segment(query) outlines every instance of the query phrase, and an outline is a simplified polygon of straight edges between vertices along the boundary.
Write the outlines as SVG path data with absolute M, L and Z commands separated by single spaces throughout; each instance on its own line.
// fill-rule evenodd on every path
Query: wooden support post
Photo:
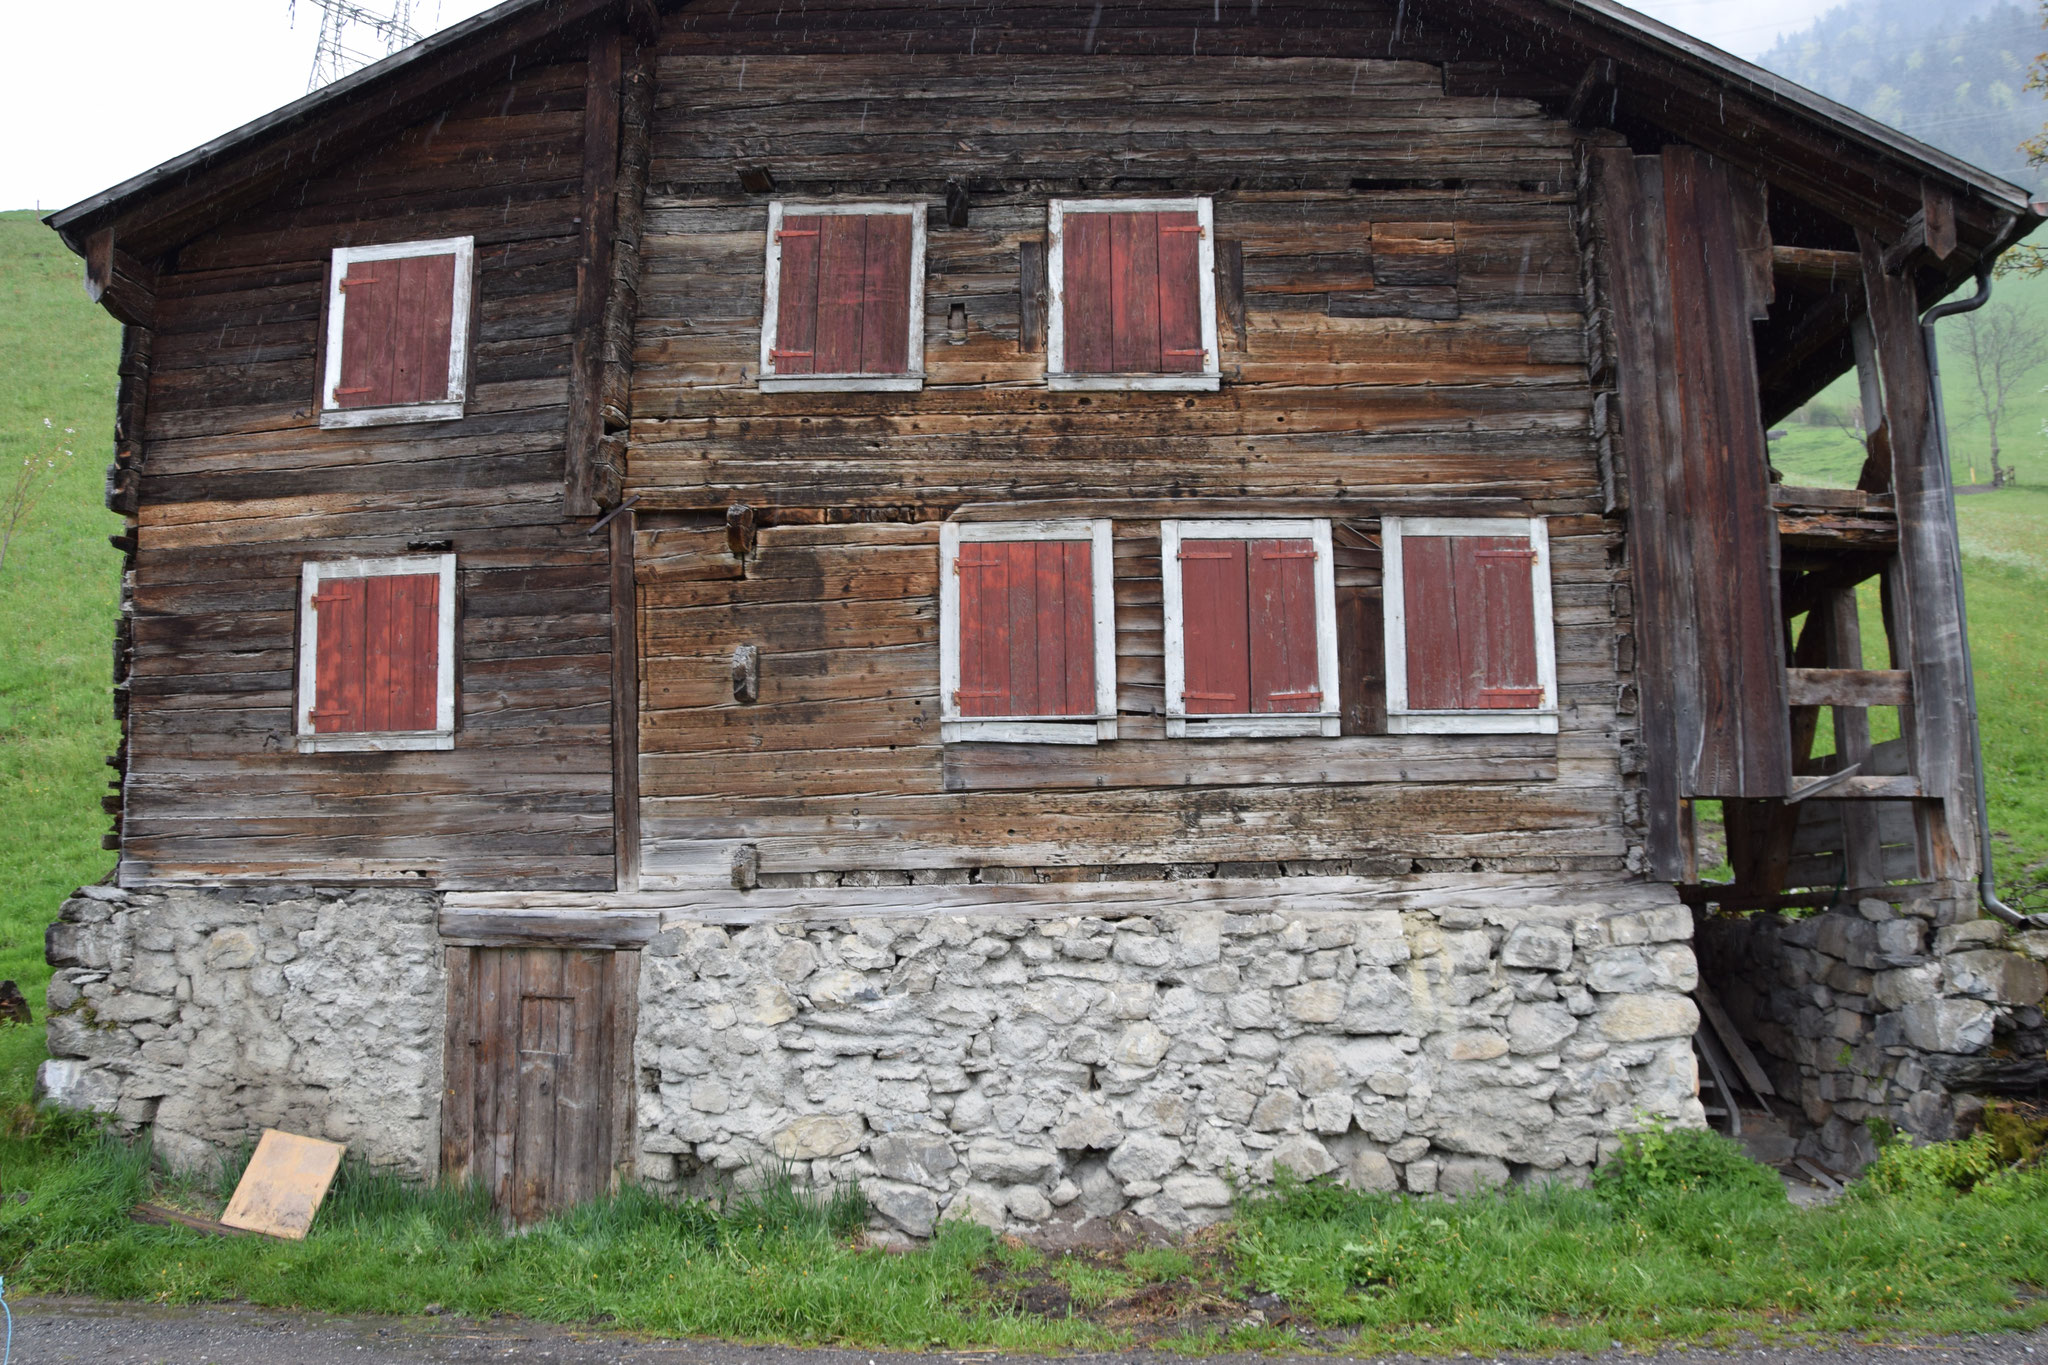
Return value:
M 1859 400 L 1865 432 L 1866 459 L 1858 479 L 1857 489 L 1867 492 L 1887 492 L 1891 485 L 1891 454 L 1874 335 L 1868 312 L 1855 316 L 1849 326 L 1859 388 Z
M 1690 538 L 1686 531 L 1680 435 L 1683 429 L 1676 386 L 1659 380 L 1677 372 L 1671 312 L 1666 302 L 1663 163 L 1619 147 L 1594 153 L 1600 256 L 1613 309 L 1619 373 L 1622 442 L 1631 493 L 1629 520 L 1640 677 L 1648 681 L 1640 693 L 1648 854 L 1653 877 L 1674 882 L 1685 879 L 1689 859 L 1680 809 L 1701 733 L 1696 632 L 1686 626 L 1692 612 L 1688 576 Z
M 565 452 L 565 503 L 569 516 L 593 516 L 618 498 L 618 488 L 601 489 L 597 475 L 603 426 L 600 410 L 602 341 L 601 330 L 611 275 L 611 256 L 616 220 L 616 192 L 620 139 L 620 108 L 624 38 L 613 29 L 593 37 L 588 50 L 585 94 L 580 241 L 572 322 L 572 348 Z
M 615 890 L 634 891 L 639 888 L 640 856 L 638 629 L 635 567 L 635 514 L 627 508 L 610 523 L 612 635 L 612 707 L 613 793 L 616 871 Z
M 1969 880 L 1975 877 L 1974 806 L 1965 711 L 1965 668 L 1957 606 L 1960 588 L 1946 469 L 1940 467 L 1940 441 L 1933 427 L 1932 391 L 1913 282 L 1885 271 L 1886 250 L 1871 235 L 1859 231 L 1865 288 L 1883 383 L 1900 541 L 1899 558 L 1908 663 L 1914 679 L 1912 766 L 1922 791 L 1940 802 L 1927 808 L 1925 835 L 1930 863 L 1924 870 L 1934 880 Z
M 1877 810 L 1866 803 L 1845 803 L 1841 805 L 1845 837 L 1844 850 L 1846 885 L 1852 888 L 1873 887 L 1883 881 Z M 1852 588 L 1835 592 L 1825 608 L 1827 666 L 1834 669 L 1862 669 L 1862 652 L 1857 592 Z M 1866 708 L 1837 706 L 1832 712 L 1838 770 L 1858 765 L 1863 772 L 1871 772 L 1872 749 L 1868 712 Z

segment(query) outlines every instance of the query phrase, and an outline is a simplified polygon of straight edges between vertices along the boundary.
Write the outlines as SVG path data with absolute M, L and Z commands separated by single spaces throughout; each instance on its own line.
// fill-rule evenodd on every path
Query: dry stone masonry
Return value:
M 445 987 L 435 920 L 439 896 L 412 891 L 287 888 L 129 892 L 95 885 L 67 900 L 46 935 L 47 958 L 56 969 L 48 991 L 50 1059 L 39 1070 L 39 1090 L 52 1101 L 112 1115 L 129 1128 L 151 1125 L 156 1149 L 175 1168 L 203 1167 L 270 1125 L 345 1142 L 356 1156 L 425 1179 L 435 1171 Z
M 780 1159 L 821 1184 L 858 1180 L 887 1222 L 915 1237 L 956 1216 L 1027 1234 L 1130 1211 L 1178 1231 L 1223 1216 L 1235 1181 L 1266 1181 L 1279 1166 L 1373 1190 L 1464 1193 L 1525 1179 L 1581 1180 L 1621 1131 L 1650 1118 L 1700 1124 L 1690 1037 L 1697 1022 L 1691 916 L 1667 887 L 1598 887 L 1601 898 L 1499 908 L 1497 894 L 1443 892 L 1408 910 L 1320 910 L 1311 896 L 1279 913 L 1172 912 L 1112 920 L 1082 916 L 872 918 L 723 928 L 676 918 L 651 943 L 643 965 L 638 1046 L 641 1177 L 665 1188 L 694 1188 Z
M 1269 1180 L 1277 1166 L 1370 1189 L 1461 1194 L 1524 1179 L 1580 1180 L 1623 1130 L 1649 1118 L 1696 1125 L 1692 920 L 1668 888 L 1641 884 L 1565 889 L 1417 877 L 1373 891 L 1300 895 L 1273 912 L 1175 911 L 1112 919 L 1061 913 L 843 918 L 720 927 L 673 915 L 643 954 L 636 1054 L 639 1177 L 663 1189 L 692 1190 L 781 1161 L 815 1182 L 859 1181 L 890 1228 L 920 1237 L 951 1216 L 1034 1234 L 1128 1211 L 1180 1230 L 1223 1216 L 1235 1182 Z M 153 1129 L 157 1149 L 176 1166 L 202 1165 L 271 1124 L 342 1140 L 368 1159 L 425 1178 L 435 1169 L 446 987 L 433 892 L 293 888 L 132 892 L 90 887 L 69 900 L 49 935 L 52 1058 L 41 1074 L 49 1098 Z
M 2048 933 L 2011 934 L 1996 920 L 1972 917 L 1974 905 L 1945 899 L 1912 899 L 1897 905 L 1867 898 L 1856 906 L 1799 919 L 1770 915 L 1708 917 L 1699 932 L 1703 961 L 1739 1031 L 1755 1043 L 1776 1087 L 1806 1122 L 1799 1153 L 1844 1170 L 1858 1170 L 1874 1156 L 1873 1118 L 1929 1141 L 1948 1139 L 1966 1124 L 1986 1093 L 2033 1090 L 2048 1080 L 2042 1002 L 2047 983 Z

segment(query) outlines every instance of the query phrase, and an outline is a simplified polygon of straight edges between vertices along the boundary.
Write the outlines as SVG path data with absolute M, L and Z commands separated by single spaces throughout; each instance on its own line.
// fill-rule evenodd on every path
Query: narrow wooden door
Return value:
M 610 1189 L 630 1157 L 631 1111 L 630 1057 L 638 954 L 627 951 L 533 947 L 457 947 L 449 949 L 449 1016 L 443 1122 L 443 1179 L 479 1181 L 512 1223 L 524 1225 L 562 1208 L 595 1199 Z

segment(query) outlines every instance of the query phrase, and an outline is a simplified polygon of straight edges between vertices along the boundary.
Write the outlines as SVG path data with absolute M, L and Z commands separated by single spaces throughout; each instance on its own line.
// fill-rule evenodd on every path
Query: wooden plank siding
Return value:
M 1616 648 L 1620 534 L 1602 510 L 1592 439 L 1572 130 L 1524 100 L 1447 96 L 1440 66 L 1387 59 L 1394 5 L 1213 7 L 941 9 L 812 4 L 800 14 L 748 1 L 666 18 L 645 213 L 627 495 L 638 498 L 643 886 L 729 886 L 734 852 L 752 844 L 761 878 L 991 866 L 1075 867 L 1371 859 L 1384 871 L 1423 865 L 1622 868 L 1629 845 Z M 1012 516 L 1115 517 L 1119 738 L 1095 747 L 939 743 L 938 522 L 1001 502 Z M 1378 658 L 1378 513 L 1435 509 L 1553 517 L 1563 724 L 1559 736 L 1386 736 Z M 1344 738 L 1166 740 L 1159 517 L 1332 516 L 1338 532 L 1340 648 L 1350 660 Z M 1243 327 L 1221 326 L 1220 393 L 1048 392 L 1043 337 L 1024 307 L 1051 197 L 1213 195 L 1217 257 L 1241 283 Z M 930 204 L 922 393 L 762 393 L 755 387 L 768 198 L 741 190 L 735 165 L 765 167 L 780 198 L 918 199 Z M 764 523 L 743 567 L 713 533 L 711 516 L 736 503 L 760 509 Z M 760 648 L 759 700 L 734 701 L 729 660 L 743 644 Z M 946 226 L 944 180 L 972 188 L 966 226 Z
M 563 445 L 583 187 L 584 63 L 529 65 L 408 132 L 184 244 L 159 275 L 132 597 L 135 610 L 122 878 L 125 883 L 294 877 L 436 885 L 609 889 L 614 878 L 609 543 L 565 518 Z M 401 555 L 443 541 L 458 555 L 458 721 L 450 752 L 299 754 L 292 735 L 299 567 L 306 560 Z M 315 401 L 329 255 L 336 246 L 474 236 L 478 292 L 468 415 L 455 421 L 321 431 Z

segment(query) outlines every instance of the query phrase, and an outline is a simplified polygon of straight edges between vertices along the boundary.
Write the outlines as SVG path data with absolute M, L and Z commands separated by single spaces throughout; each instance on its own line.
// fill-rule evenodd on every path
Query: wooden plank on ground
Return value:
M 289 1240 L 303 1240 L 327 1193 L 346 1150 L 345 1145 L 266 1128 L 221 1220 L 227 1226 Z
M 1777 1093 L 1768 1075 L 1763 1069 L 1711 988 L 1703 979 L 1695 988 L 1694 997 L 1711 1026 L 1714 1033 L 1752 1091 L 1759 1096 L 1770 1097 Z

